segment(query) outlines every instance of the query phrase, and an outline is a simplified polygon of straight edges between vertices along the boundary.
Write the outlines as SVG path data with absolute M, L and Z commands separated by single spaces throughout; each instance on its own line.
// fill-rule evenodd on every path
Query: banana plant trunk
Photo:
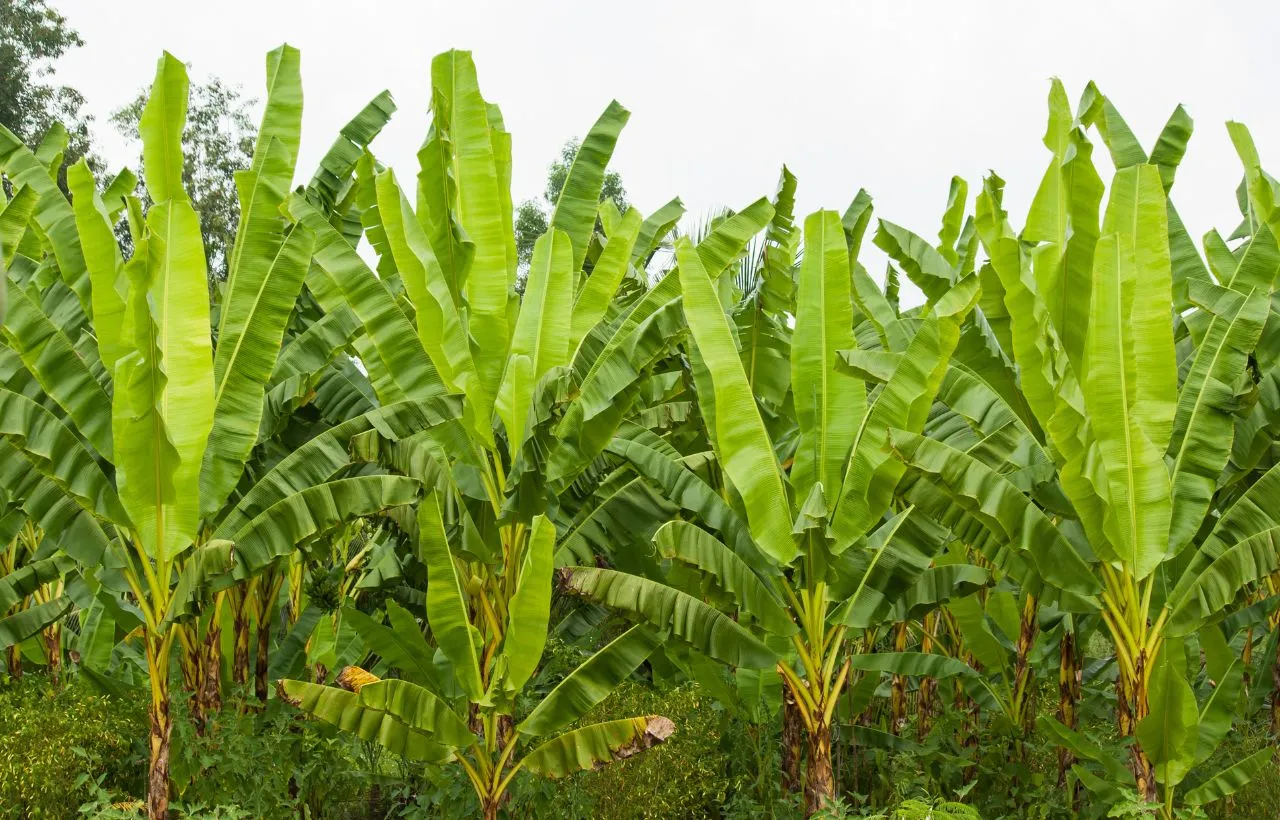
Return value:
M 1030 654 L 1038 633 L 1038 603 L 1032 595 L 1026 595 L 1020 619 L 1020 632 L 1015 648 L 1014 696 L 1018 726 L 1022 733 L 1022 737 L 1017 744 L 1019 756 L 1025 758 L 1026 746 L 1021 740 L 1030 735 L 1034 727 L 1035 715 L 1034 703 L 1033 670 L 1030 663 Z
M 271 636 L 271 623 L 275 615 L 276 603 L 284 578 L 282 572 L 270 571 L 257 588 L 257 605 L 258 623 L 255 664 L 255 695 L 260 702 L 265 704 L 268 698 L 269 686 L 269 659 Z
M 803 750 L 803 722 L 793 694 L 788 687 L 784 687 L 782 734 L 782 783 L 784 791 L 789 794 L 799 791 L 802 785 L 801 769 Z
M 937 697 L 937 679 L 930 677 L 922 677 L 919 684 L 919 697 L 917 709 L 917 739 L 922 742 L 931 730 L 932 726 L 934 708 Z M 928 654 L 932 652 L 934 641 L 933 637 L 936 626 L 936 621 L 934 613 L 928 613 L 922 621 L 922 634 L 920 648 L 921 653 Z
M 1117 677 L 1117 707 L 1118 727 L 1122 737 L 1131 737 L 1135 740 L 1129 748 L 1130 764 L 1138 794 L 1150 803 L 1159 800 L 1152 762 L 1135 737 L 1137 724 L 1149 713 L 1146 666 L 1147 660 L 1145 650 L 1140 650 L 1135 659 L 1135 670 L 1132 678 L 1123 672 Z
M 969 696 L 960 682 L 956 680 L 954 706 L 961 711 L 962 718 L 959 729 L 959 741 L 962 748 L 972 750 L 974 762 L 964 770 L 963 775 L 966 783 L 972 782 L 977 776 L 977 762 L 976 758 L 981 717 L 981 709 L 977 700 Z M 982 666 L 971 653 L 966 651 L 964 655 L 965 663 L 981 674 Z
M 189 704 L 191 719 L 198 736 L 203 736 L 207 723 L 203 700 L 203 688 L 205 672 L 204 665 L 204 647 L 197 630 L 193 630 L 180 639 L 179 652 L 179 659 L 182 687 L 190 695 Z M 177 629 L 184 629 L 178 625 Z
M 21 650 L 20 646 L 15 644 L 8 647 L 6 655 L 7 668 L 9 676 L 15 680 L 22 678 L 22 665 Z
M 778 666 L 783 675 L 785 695 L 795 701 L 796 711 L 802 722 L 806 737 L 807 756 L 804 779 L 804 797 L 806 817 L 811 816 L 828 806 L 836 796 L 832 758 L 832 745 L 831 720 L 834 709 L 851 669 L 851 660 L 847 658 L 834 679 L 820 680 L 802 680 L 785 663 Z M 824 662 L 814 665 L 819 669 L 832 670 L 835 658 L 831 655 L 829 664 Z M 840 647 L 840 635 L 832 641 L 834 647 Z
M 831 726 L 824 720 L 820 720 L 808 736 L 808 761 L 805 780 L 805 813 L 807 818 L 827 807 L 834 797 L 834 781 L 832 761 L 832 749 Z
M 1249 696 L 1249 692 L 1252 682 L 1252 671 L 1254 632 L 1254 627 L 1250 626 L 1245 633 L 1245 637 L 1241 653 L 1241 661 L 1243 669 L 1242 684 L 1243 688 L 1242 693 L 1242 697 L 1247 701 Z
M 237 685 L 247 685 L 249 677 L 249 653 L 250 629 L 248 608 L 252 591 L 244 585 L 232 592 L 234 647 L 232 669 L 232 680 Z
M 55 623 L 44 630 L 43 635 L 48 663 L 50 680 L 55 690 L 61 688 L 61 680 L 62 652 L 60 628 L 59 624 Z
M 270 621 L 265 619 L 259 625 L 257 636 L 257 648 L 255 662 L 255 694 L 260 703 L 266 703 L 269 689 L 268 680 L 270 637 Z
M 146 657 L 150 676 L 151 700 L 149 711 L 149 761 L 147 809 L 148 820 L 167 820 L 170 792 L 169 774 L 170 770 L 170 745 L 172 729 L 171 706 L 169 686 L 169 659 L 173 636 L 149 634 L 146 641 Z
M 221 639 L 221 625 L 215 614 L 200 645 L 200 665 L 201 675 L 196 696 L 202 715 L 207 719 L 209 715 L 216 714 L 222 708 L 221 677 L 222 660 Z
M 1082 678 L 1082 671 L 1078 662 L 1075 635 L 1073 631 L 1064 631 L 1059 645 L 1060 655 L 1058 720 L 1064 725 L 1073 730 L 1078 729 L 1078 704 L 1081 692 Z M 1075 762 L 1075 756 L 1065 747 L 1061 745 L 1058 749 L 1058 787 L 1065 787 L 1067 772 Z
M 1276 656 L 1273 660 L 1272 677 L 1274 688 L 1270 697 L 1270 703 L 1271 719 L 1270 728 L 1273 737 L 1280 738 L 1280 643 L 1277 643 Z
M 892 677 L 891 690 L 891 733 L 899 736 L 907 721 L 907 677 L 894 673 Z M 899 653 L 906 652 L 909 632 L 906 622 L 900 622 L 895 627 L 894 651 Z

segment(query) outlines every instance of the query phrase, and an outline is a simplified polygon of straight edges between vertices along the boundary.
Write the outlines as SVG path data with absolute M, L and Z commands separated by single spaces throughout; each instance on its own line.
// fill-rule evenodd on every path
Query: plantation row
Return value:
M 1243 125 L 1227 126 L 1244 165 L 1240 226 L 1195 244 L 1168 197 L 1192 127 L 1179 107 L 1147 154 L 1108 99 L 1090 85 L 1075 111 L 1056 81 L 1049 96 L 1048 167 L 1021 227 L 1002 207 L 1002 179 L 988 176 L 971 204 L 964 180 L 953 179 L 936 244 L 872 214 L 865 191 L 846 210 L 793 214 L 796 180 L 784 167 L 777 192 L 683 234 L 678 198 L 648 216 L 601 198 L 607 165 L 629 112 L 612 102 L 585 137 L 528 267 L 517 263 L 511 192 L 511 140 L 498 107 L 482 97 L 469 53 L 450 51 L 432 61 L 432 118 L 414 180 L 381 165 L 368 148 L 395 109 L 385 92 L 350 120 L 306 183 L 295 187 L 302 107 L 299 52 L 284 46 L 268 55 L 266 103 L 251 165 L 236 176 L 241 212 L 225 285 L 209 288 L 200 225 L 182 180 L 187 70 L 165 54 L 141 117 L 144 168 L 97 180 L 83 160 L 60 174 L 65 130 L 32 149 L 0 127 L 0 165 L 6 181 L 0 238 L 7 278 L 0 370 L 0 637 L 12 679 L 41 666 L 114 695 L 149 686 L 147 815 L 169 815 L 173 686 L 182 686 L 197 733 L 219 713 L 227 686 L 241 684 L 421 765 L 460 768 L 486 819 L 508 811 L 516 778 L 559 777 L 637 755 L 682 731 L 664 714 L 583 721 L 628 680 L 690 680 L 738 721 L 780 732 L 780 770 L 761 774 L 802 792 L 806 815 L 829 810 L 877 750 L 909 749 L 948 714 L 963 749 L 994 725 L 1014 766 L 1034 740 L 1058 746 L 1054 777 L 1075 812 L 1101 814 L 1122 803 L 1171 816 L 1227 798 L 1271 765 L 1272 745 L 1226 761 L 1216 750 L 1267 696 L 1276 652 L 1280 517 L 1280 318 L 1271 296 L 1280 262 L 1278 194 Z M 868 231 L 891 262 L 882 288 L 857 260 Z M 585 661 L 553 673 L 543 661 L 549 638 L 577 645 Z M 1093 689 L 1114 729 L 1082 731 L 1083 688 Z M 1107 187 L 1092 161 L 1096 139 L 1118 169 Z M 899 305 L 899 275 L 923 292 L 923 306 Z M 1058 703 L 1038 703 L 1035 693 L 1057 683 Z

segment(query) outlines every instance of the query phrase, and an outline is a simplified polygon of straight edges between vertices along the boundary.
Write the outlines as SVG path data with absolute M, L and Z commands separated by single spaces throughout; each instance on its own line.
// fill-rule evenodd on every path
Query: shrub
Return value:
M 369 765 L 360 759 L 360 742 L 319 721 L 299 719 L 298 713 L 276 699 L 269 700 L 264 711 L 239 711 L 239 697 L 229 697 L 222 712 L 213 719 L 205 736 L 197 736 L 186 714 L 186 696 L 175 696 L 175 733 L 171 775 L 175 805 L 208 810 L 234 808 L 256 818 L 315 817 L 360 817 L 369 810 Z
M 632 715 L 663 714 L 674 720 L 677 731 L 667 742 L 641 755 L 567 778 L 555 798 L 566 816 L 590 816 L 629 820 L 633 818 L 667 818 L 716 816 L 733 791 L 744 785 L 728 774 L 727 758 L 721 748 L 721 708 L 692 683 L 665 690 L 630 681 L 584 718 L 584 723 L 614 719 Z
M 135 745 L 146 733 L 146 705 L 143 691 L 123 698 L 108 698 L 73 677 L 63 689 L 55 691 L 46 677 L 30 674 L 0 689 L 0 780 L 0 811 L 6 817 L 71 817 L 89 793 L 81 774 L 90 773 L 113 788 L 136 794 L 143 788 L 144 750 Z

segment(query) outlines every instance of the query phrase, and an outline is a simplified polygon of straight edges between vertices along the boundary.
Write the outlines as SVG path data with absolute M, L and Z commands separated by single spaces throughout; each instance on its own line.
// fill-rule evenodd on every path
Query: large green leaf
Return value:
M 269 677 L 275 679 L 300 674 L 305 662 L 306 646 L 323 613 L 316 605 L 312 604 L 304 608 L 284 638 L 270 654 Z
M 512 691 L 520 691 L 539 665 L 546 642 L 551 606 L 553 562 L 556 539 L 556 525 L 544 515 L 539 515 L 532 521 L 515 592 L 509 604 L 508 621 L 502 650 L 507 662 L 506 687 Z
M 44 311 L 38 302 L 10 278 L 6 283 L 8 295 L 3 337 L 49 397 L 65 412 L 79 434 L 101 454 L 109 459 L 112 453 L 111 426 L 111 400 L 106 391 L 94 376 L 89 365 L 77 351 L 74 344 Z
M 262 570 L 277 558 L 287 555 L 304 542 L 360 517 L 371 516 L 393 507 L 411 504 L 416 500 L 420 486 L 416 479 L 399 476 L 374 475 L 340 479 L 310 487 L 288 496 L 269 507 L 237 532 L 235 538 L 237 560 L 236 577 L 247 577 Z
M 628 269 L 632 252 L 642 225 L 642 216 L 635 207 L 628 209 L 612 233 L 608 236 L 605 244 L 588 277 L 577 293 L 573 306 L 572 325 L 568 346 L 570 358 L 574 355 L 584 337 L 605 315 L 614 296 Z
M 946 606 L 960 629 L 965 648 L 990 672 L 999 672 L 1006 675 L 1010 672 L 1009 653 L 992 632 L 988 623 L 982 601 L 977 594 L 950 601 Z
M 506 359 L 510 335 L 507 310 L 515 272 L 515 250 L 510 227 L 513 212 L 503 206 L 510 193 L 502 174 L 502 130 L 491 121 L 489 106 L 481 95 L 471 52 L 453 50 L 434 57 L 432 62 L 433 114 L 437 128 L 446 128 L 454 149 L 454 165 L 458 189 L 457 215 L 463 230 L 474 245 L 474 253 L 464 285 L 470 333 L 475 342 L 475 363 L 485 396 L 496 397 Z M 491 407 L 479 407 L 475 410 L 480 419 L 489 419 Z
M 1238 599 L 1240 591 L 1248 585 L 1272 574 L 1280 564 L 1280 525 L 1255 533 L 1231 545 L 1199 572 L 1194 567 L 1185 574 L 1168 599 L 1167 605 L 1172 611 L 1169 621 L 1169 631 L 1175 635 L 1188 635 L 1207 621 L 1212 621 L 1224 614 Z
M 71 562 L 64 556 L 57 555 L 20 566 L 6 576 L 0 577 L 0 613 L 6 612 L 25 597 L 31 594 L 42 585 L 58 578 L 71 568 Z
M 428 577 L 426 611 L 428 622 L 440 648 L 453 664 L 459 684 L 472 702 L 479 702 L 485 695 L 477 649 L 478 633 L 468 618 L 468 607 L 452 552 L 449 547 L 441 515 L 437 494 L 432 491 L 420 503 L 418 513 L 420 559 L 427 565 Z
M 1110 154 L 1114 167 L 1120 170 L 1146 162 L 1158 170 L 1163 190 L 1168 193 L 1173 183 L 1176 169 L 1183 156 L 1193 128 L 1192 120 L 1181 105 L 1177 106 L 1166 123 L 1149 158 L 1134 134 L 1109 98 L 1103 96 L 1093 83 L 1089 83 L 1080 101 L 1078 116 L 1081 122 L 1097 128 Z M 1210 276 L 1173 204 L 1167 203 L 1174 306 L 1180 313 L 1189 306 L 1186 296 L 1188 281 L 1195 279 L 1208 281 Z M 1228 132 L 1232 131 L 1232 123 L 1228 123 Z
M 567 233 L 553 227 L 535 242 L 523 299 L 512 337 L 507 361 L 495 409 L 506 426 L 508 440 L 514 450 L 523 444 L 529 408 L 533 401 L 535 387 L 547 373 L 568 363 L 573 305 L 573 247 Z
M 619 436 L 609 446 L 608 451 L 627 460 L 636 470 L 672 501 L 682 508 L 698 515 L 700 520 L 709 527 L 721 533 L 736 553 L 763 574 L 770 572 L 766 560 L 751 539 L 748 527 L 720 494 L 676 458 L 641 440 Z
M 572 244 L 573 271 L 580 270 L 586 257 L 589 241 L 595 226 L 597 208 L 605 177 L 605 170 L 614 150 L 619 135 L 631 114 L 615 100 L 611 102 L 593 126 L 581 144 L 567 175 L 550 220 L 550 230 L 560 230 L 566 233 Z
M 581 718 L 586 712 L 606 698 L 643 663 L 661 642 L 655 632 L 645 625 L 635 625 L 600 649 L 563 679 L 529 714 L 516 728 L 522 733 L 532 736 L 546 736 Z
M 295 680 L 283 680 L 279 683 L 287 697 L 300 708 L 316 717 L 364 740 L 378 743 L 388 750 L 412 759 L 441 763 L 451 759 L 454 751 L 423 732 L 414 729 L 399 719 L 385 712 L 363 704 L 359 694 L 336 688 Z
M 1193 763 L 1197 766 L 1211 757 L 1230 731 L 1236 718 L 1240 713 L 1241 697 L 1244 687 L 1244 666 L 1238 658 L 1232 657 L 1229 667 L 1220 677 L 1215 676 L 1215 686 L 1209 698 L 1200 710 L 1197 739 L 1197 747 Z M 1212 631 L 1220 635 L 1216 627 L 1210 627 Z M 1211 671 L 1211 665 L 1205 671 Z
M 4 206 L 0 211 L 0 260 L 7 269 L 12 266 L 24 239 L 28 234 L 29 225 L 40 197 L 35 188 L 29 185 L 18 188 L 7 202 L 0 202 Z
M 259 479 L 217 526 L 214 535 L 220 538 L 233 538 L 243 527 L 270 507 L 291 495 L 331 480 L 355 460 L 350 450 L 353 438 L 371 430 L 388 439 L 396 440 L 409 437 L 435 426 L 445 424 L 460 417 L 462 412 L 460 396 L 438 396 L 424 401 L 405 401 L 374 410 L 331 428 L 307 441 L 283 458 Z
M 774 634 L 786 636 L 795 633 L 798 628 L 776 597 L 745 561 L 716 538 L 695 525 L 684 521 L 670 521 L 658 529 L 653 540 L 662 556 L 687 564 L 713 576 L 718 587 L 732 595 L 738 607 L 740 615 L 744 614 L 756 620 L 762 628 Z
M 1139 580 L 1149 575 L 1167 554 L 1172 510 L 1170 479 L 1163 457 L 1170 440 L 1176 407 L 1177 376 L 1169 309 L 1171 289 L 1165 198 L 1157 168 L 1140 164 L 1116 173 L 1101 238 L 1095 254 L 1089 328 L 1086 352 L 1088 367 L 1083 389 L 1109 493 L 1105 526 L 1110 544 Z
M 592 724 L 558 736 L 533 749 L 521 761 L 522 767 L 536 774 L 553 778 L 565 776 L 577 771 L 590 770 L 620 759 L 625 759 L 665 741 L 674 732 L 674 724 L 667 718 L 656 716 L 631 718 Z
M 1257 775 L 1262 772 L 1273 759 L 1275 751 L 1273 747 L 1266 747 L 1237 762 L 1186 792 L 1181 801 L 1190 806 L 1203 806 L 1233 794 L 1246 785 Z
M 125 518 L 120 498 L 96 459 L 72 431 L 51 412 L 25 396 L 0 388 L 0 432 L 45 475 L 72 496 L 83 508 L 107 519 L 121 520 Z
M 390 625 L 383 625 L 373 618 L 353 607 L 345 609 L 343 615 L 358 631 L 369 649 L 398 671 L 399 676 L 438 693 L 445 689 L 434 661 L 435 649 L 428 644 L 422 630 L 410 613 L 393 600 L 388 600 L 386 608 Z
M 113 222 L 99 193 L 86 159 L 82 159 L 67 170 L 67 183 L 71 192 L 77 230 L 91 285 L 92 319 L 100 357 L 108 373 L 113 373 L 116 362 L 123 352 L 121 334 L 125 304 L 117 285 L 123 264 L 120 248 L 112 229 Z
M 893 223 L 880 219 L 873 242 L 899 264 L 907 275 L 926 295 L 931 303 L 941 298 L 955 282 L 955 275 L 949 262 L 923 238 Z
M 299 150 L 303 102 L 299 50 L 283 45 L 268 53 L 266 60 L 267 97 L 249 168 L 236 172 L 240 219 L 228 262 L 227 301 L 237 298 L 237 291 L 257 292 L 283 239 L 284 223 L 278 212 L 291 184 Z M 236 314 L 223 312 L 220 327 L 220 338 Z M 220 383 L 225 370 L 215 364 Z M 247 294 L 241 292 L 240 299 L 244 301 Z
M 301 333 L 293 337 L 277 358 L 268 386 L 272 388 L 292 376 L 314 373 L 322 369 L 350 345 L 353 339 L 364 330 L 354 313 L 345 307 L 333 312 L 327 313 L 311 324 Z
M 121 419 L 120 393 L 131 394 L 125 406 L 134 423 L 113 428 L 117 466 L 135 479 L 146 470 L 171 478 L 148 479 L 140 492 L 123 493 L 127 480 L 121 479 L 122 496 L 131 499 L 130 513 L 150 554 L 159 559 L 170 558 L 193 542 L 199 526 L 201 464 L 213 421 L 213 357 L 211 348 L 206 264 L 198 217 L 183 187 L 181 135 L 186 119 L 188 82 L 184 65 L 167 52 L 160 60 L 155 83 L 140 120 L 147 187 L 155 203 L 147 213 L 146 278 L 131 277 L 130 305 L 133 318 L 132 350 L 117 364 L 115 419 Z M 137 441 L 145 427 L 149 442 Z M 139 388 L 140 380 L 147 380 L 149 387 Z M 147 330 L 148 317 L 155 330 Z
M 61 533 L 60 545 L 63 551 L 84 566 L 97 566 L 110 543 L 99 516 L 92 511 L 93 503 L 75 495 L 51 475 L 52 467 L 42 464 L 43 460 L 26 449 L 20 450 L 6 438 L 0 442 L 0 486 L 6 487 L 19 502 L 22 512 L 47 533 Z M 125 516 L 117 498 L 109 501 L 115 521 L 123 520 Z M 113 495 L 105 475 L 98 474 L 98 488 Z M 65 466 L 74 474 L 77 466 L 73 463 Z M 5 394 L 0 393 L 0 403 Z
M 1239 411 L 1238 384 L 1243 380 L 1250 356 L 1261 335 L 1269 310 L 1270 283 L 1280 265 L 1280 256 L 1268 230 L 1261 230 L 1249 242 L 1236 272 L 1260 255 L 1268 255 L 1269 276 L 1263 286 L 1243 292 L 1220 289 L 1198 279 L 1188 283 L 1191 300 L 1205 303 L 1213 316 L 1180 390 L 1168 455 L 1174 459 L 1170 468 L 1173 495 L 1170 549 L 1175 555 L 1191 541 L 1203 522 L 1230 454 L 1235 422 Z
M 78 666 L 105 673 L 110 665 L 111 658 L 116 642 L 116 619 L 110 609 L 100 600 L 95 598 L 86 609 L 82 609 L 79 614 L 80 631 L 74 642 L 74 650 L 79 653 Z
M 927 418 L 929 409 L 947 371 L 948 360 L 959 338 L 961 324 L 976 302 L 978 291 L 978 277 L 970 275 L 945 292 L 919 326 L 913 339 L 857 428 L 838 500 L 834 507 L 829 531 L 835 538 L 834 550 L 841 551 L 867 532 L 885 512 L 905 466 L 891 455 L 889 437 L 890 427 L 919 432 Z
M 984 550 L 985 556 L 999 568 L 1012 574 L 1035 595 L 1046 581 L 1051 589 L 1064 590 L 1083 595 L 1097 594 L 1099 586 L 1091 568 L 1043 511 L 1004 476 L 967 454 L 936 441 L 894 429 L 891 433 L 892 446 L 906 464 L 938 483 L 954 501 L 999 537 L 992 550 Z
M 1186 657 L 1182 639 L 1170 638 L 1165 641 L 1152 669 L 1148 686 L 1149 714 L 1138 722 L 1136 736 L 1154 767 L 1157 780 L 1167 788 L 1172 788 L 1182 781 L 1194 763 L 1198 744 L 1199 716 L 1194 693 L 1186 678 Z
M 177 621 L 187 619 L 199 613 L 201 605 L 216 588 L 214 581 L 231 570 L 235 560 L 233 550 L 238 546 L 229 541 L 216 539 L 196 546 L 186 555 L 161 622 L 163 628 Z
M 960 660 L 942 655 L 917 652 L 875 652 L 866 654 L 853 654 L 849 659 L 851 668 L 855 670 L 888 672 L 905 676 L 924 676 L 936 678 L 958 677 L 963 678 L 979 678 L 979 673 Z
M 712 434 L 726 475 L 742 497 L 752 535 L 762 551 L 778 564 L 788 564 L 798 552 L 792 533 L 788 497 L 772 446 L 743 368 L 727 318 L 699 253 L 686 238 L 679 238 L 675 246 L 684 298 L 684 309 L 694 341 L 709 370 L 716 407 L 735 408 L 733 413 L 717 413 Z
M 391 294 L 341 233 L 330 224 L 325 216 L 299 194 L 288 199 L 287 208 L 290 216 L 315 234 L 314 265 L 306 284 L 328 313 L 346 308 L 354 312 L 364 326 L 366 343 L 359 350 L 383 405 L 408 398 L 422 399 L 444 392 L 444 386 L 412 325 Z
M 322 211 L 327 212 L 332 209 L 340 197 L 357 161 L 364 151 L 390 119 L 396 108 L 390 92 L 383 90 L 340 130 L 339 135 L 321 160 L 315 173 L 305 189 L 305 198 Z
M 315 238 L 309 230 L 295 227 L 273 258 L 262 266 L 244 267 L 235 290 L 230 293 L 222 309 L 223 316 L 215 360 L 214 420 L 205 455 L 201 491 L 202 513 L 207 516 L 219 510 L 243 473 L 244 465 L 258 439 L 266 385 L 270 380 L 285 332 L 311 258 Z
M 6 617 L 0 617 L 0 650 L 20 643 L 54 623 L 73 608 L 75 602 L 68 596 L 64 595 L 52 600 L 26 608 Z
M 60 277 L 74 292 L 82 307 L 89 310 L 90 281 L 78 235 L 73 209 L 44 164 L 4 125 L 0 124 L 0 167 L 15 189 L 29 188 L 38 197 L 31 212 L 34 222 L 50 245 Z M 6 249 L 6 267 L 12 263 L 11 249 Z
M 443 701 L 425 688 L 409 681 L 401 680 L 381 680 L 360 686 L 359 697 L 362 705 L 385 713 L 397 719 L 414 730 L 421 732 L 448 746 L 455 747 L 466 747 L 476 742 L 476 737 L 461 718 Z
M 1055 449 L 1061 486 L 1070 500 L 1092 545 L 1107 558 L 1116 559 L 1115 550 L 1110 550 L 1104 529 L 1103 478 L 1097 475 L 1095 445 L 1090 438 L 1080 380 L 1064 350 L 1054 344 L 1057 336 L 1044 299 L 1039 297 L 1030 262 L 1018 237 L 1013 233 L 1002 205 L 1003 180 L 991 175 L 986 181 L 977 202 L 976 229 L 990 259 L 990 268 L 998 280 L 1009 321 L 1008 330 L 1024 399 Z
M 1092 287 L 1091 283 L 1094 252 L 1099 233 L 1099 213 L 1104 184 L 1092 164 L 1092 146 L 1081 129 L 1074 127 L 1070 105 L 1061 81 L 1053 79 L 1049 97 L 1049 121 L 1043 143 L 1054 154 L 1030 206 L 1022 239 L 1040 245 L 1033 250 L 1032 262 L 1037 285 L 1052 323 L 1073 366 L 1080 369 L 1083 361 Z
M 681 200 L 677 197 L 661 207 L 643 221 L 631 257 L 631 263 L 640 269 L 648 263 L 650 257 L 662 241 L 674 228 L 686 211 Z
M 832 592 L 834 598 L 844 600 L 828 617 L 829 622 L 856 628 L 870 628 L 876 626 L 892 613 L 916 584 L 948 537 L 947 531 L 914 513 L 915 507 L 908 507 L 882 523 L 866 538 L 864 547 L 847 550 L 838 557 L 840 566 Z
M 770 666 L 776 661 L 776 655 L 756 637 L 726 615 L 686 593 L 652 580 L 608 569 L 575 567 L 561 570 L 563 582 L 571 592 L 605 605 L 644 619 L 660 629 L 667 630 L 692 645 L 700 652 L 729 665 L 763 668 Z
M 849 256 L 839 214 L 834 211 L 819 211 L 809 216 L 804 223 L 804 251 L 797 288 L 795 324 L 791 344 L 791 383 L 799 436 L 790 478 L 798 498 L 807 497 L 814 486 L 820 483 L 828 501 L 839 498 L 843 472 L 859 424 L 866 412 L 866 392 L 862 381 L 836 373 L 837 352 L 855 347 Z

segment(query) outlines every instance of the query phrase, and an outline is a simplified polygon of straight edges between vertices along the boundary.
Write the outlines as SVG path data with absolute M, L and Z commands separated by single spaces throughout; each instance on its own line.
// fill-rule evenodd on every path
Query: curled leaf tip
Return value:
M 341 670 L 335 679 L 335 684 L 339 687 L 348 691 L 358 693 L 365 685 L 378 682 L 379 678 L 371 673 L 355 665 L 348 665 Z

